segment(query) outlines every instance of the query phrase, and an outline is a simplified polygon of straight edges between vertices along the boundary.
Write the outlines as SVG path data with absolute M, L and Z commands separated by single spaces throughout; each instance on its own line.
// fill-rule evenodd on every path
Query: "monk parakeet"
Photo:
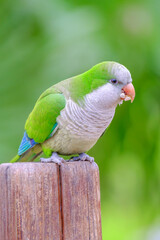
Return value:
M 132 82 L 131 74 L 128 69 L 119 63 L 106 61 L 96 65 L 87 71 L 77 76 L 64 80 L 44 91 L 37 101 L 25 124 L 25 132 L 18 150 L 18 155 L 10 161 L 13 162 L 20 160 L 21 161 L 32 161 L 43 152 L 48 158 L 41 158 L 41 162 L 54 162 L 60 164 L 65 160 L 58 155 L 79 155 L 71 158 L 74 160 L 87 160 L 91 162 L 95 159 L 84 153 L 92 148 L 112 121 L 115 113 L 116 106 L 124 101 L 130 100 L 133 101 L 135 96 L 135 91 Z

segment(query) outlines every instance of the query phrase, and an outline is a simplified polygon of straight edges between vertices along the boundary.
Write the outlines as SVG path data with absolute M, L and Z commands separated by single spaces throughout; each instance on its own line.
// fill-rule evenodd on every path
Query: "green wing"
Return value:
M 33 110 L 30 114 L 27 120 L 25 125 L 25 129 L 29 137 L 29 138 L 34 139 L 35 142 L 41 143 L 45 141 L 49 136 L 51 133 L 56 122 L 56 118 L 59 116 L 60 112 L 65 106 L 65 98 L 63 94 L 57 91 L 52 87 L 51 87 L 44 92 L 37 101 Z

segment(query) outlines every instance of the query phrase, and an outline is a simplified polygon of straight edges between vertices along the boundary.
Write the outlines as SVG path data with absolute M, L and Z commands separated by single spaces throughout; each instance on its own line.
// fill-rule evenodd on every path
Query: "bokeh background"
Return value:
M 136 98 L 132 105 L 128 101 L 117 108 L 114 119 L 104 135 L 88 154 L 93 155 L 99 166 L 101 181 L 102 228 L 104 240 L 160 240 L 160 69 L 160 5 L 159 0 L 132 1 L 122 0 L 114 0 L 110 1 L 100 0 L 91 1 L 87 0 L 44 0 L 14 0 L 0 0 L 0 144 L 1 162 L 7 162 L 17 153 L 17 149 L 22 137 L 25 121 L 39 95 L 47 88 L 59 81 L 83 72 L 97 63 L 106 60 L 113 60 L 124 64 L 131 72 L 136 92 Z

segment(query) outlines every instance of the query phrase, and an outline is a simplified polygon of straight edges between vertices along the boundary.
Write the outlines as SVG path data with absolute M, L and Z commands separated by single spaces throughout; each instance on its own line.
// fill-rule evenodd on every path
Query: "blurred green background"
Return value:
M 49 0 L 22 0 L 0 0 L 0 135 L 0 144 L 1 162 L 8 162 L 16 153 L 23 134 L 24 123 L 36 100 L 45 89 L 59 81 L 83 72 L 97 63 L 106 60 L 118 61 L 126 66 L 131 72 L 136 92 L 134 104 L 126 103 L 117 108 L 114 119 L 104 135 L 89 153 L 94 157 L 100 168 L 101 184 L 102 228 L 104 240 L 160 240 L 160 70 L 160 15 L 159 11 L 160 7 L 158 0 L 150 0 L 140 1 L 114 0 L 110 1 L 100 0 L 91 1 L 87 0 L 61 0 L 57 1 Z

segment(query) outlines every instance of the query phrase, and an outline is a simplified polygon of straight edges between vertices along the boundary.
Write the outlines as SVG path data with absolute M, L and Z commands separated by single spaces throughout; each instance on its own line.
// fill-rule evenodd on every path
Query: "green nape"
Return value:
M 105 84 L 111 79 L 115 77 L 110 73 L 110 69 L 111 69 L 114 63 L 115 62 L 103 62 L 96 65 L 89 70 L 84 73 L 74 77 L 70 79 L 69 86 L 69 91 L 72 99 L 77 102 L 81 99 L 87 94 L 91 93 L 92 91 Z

